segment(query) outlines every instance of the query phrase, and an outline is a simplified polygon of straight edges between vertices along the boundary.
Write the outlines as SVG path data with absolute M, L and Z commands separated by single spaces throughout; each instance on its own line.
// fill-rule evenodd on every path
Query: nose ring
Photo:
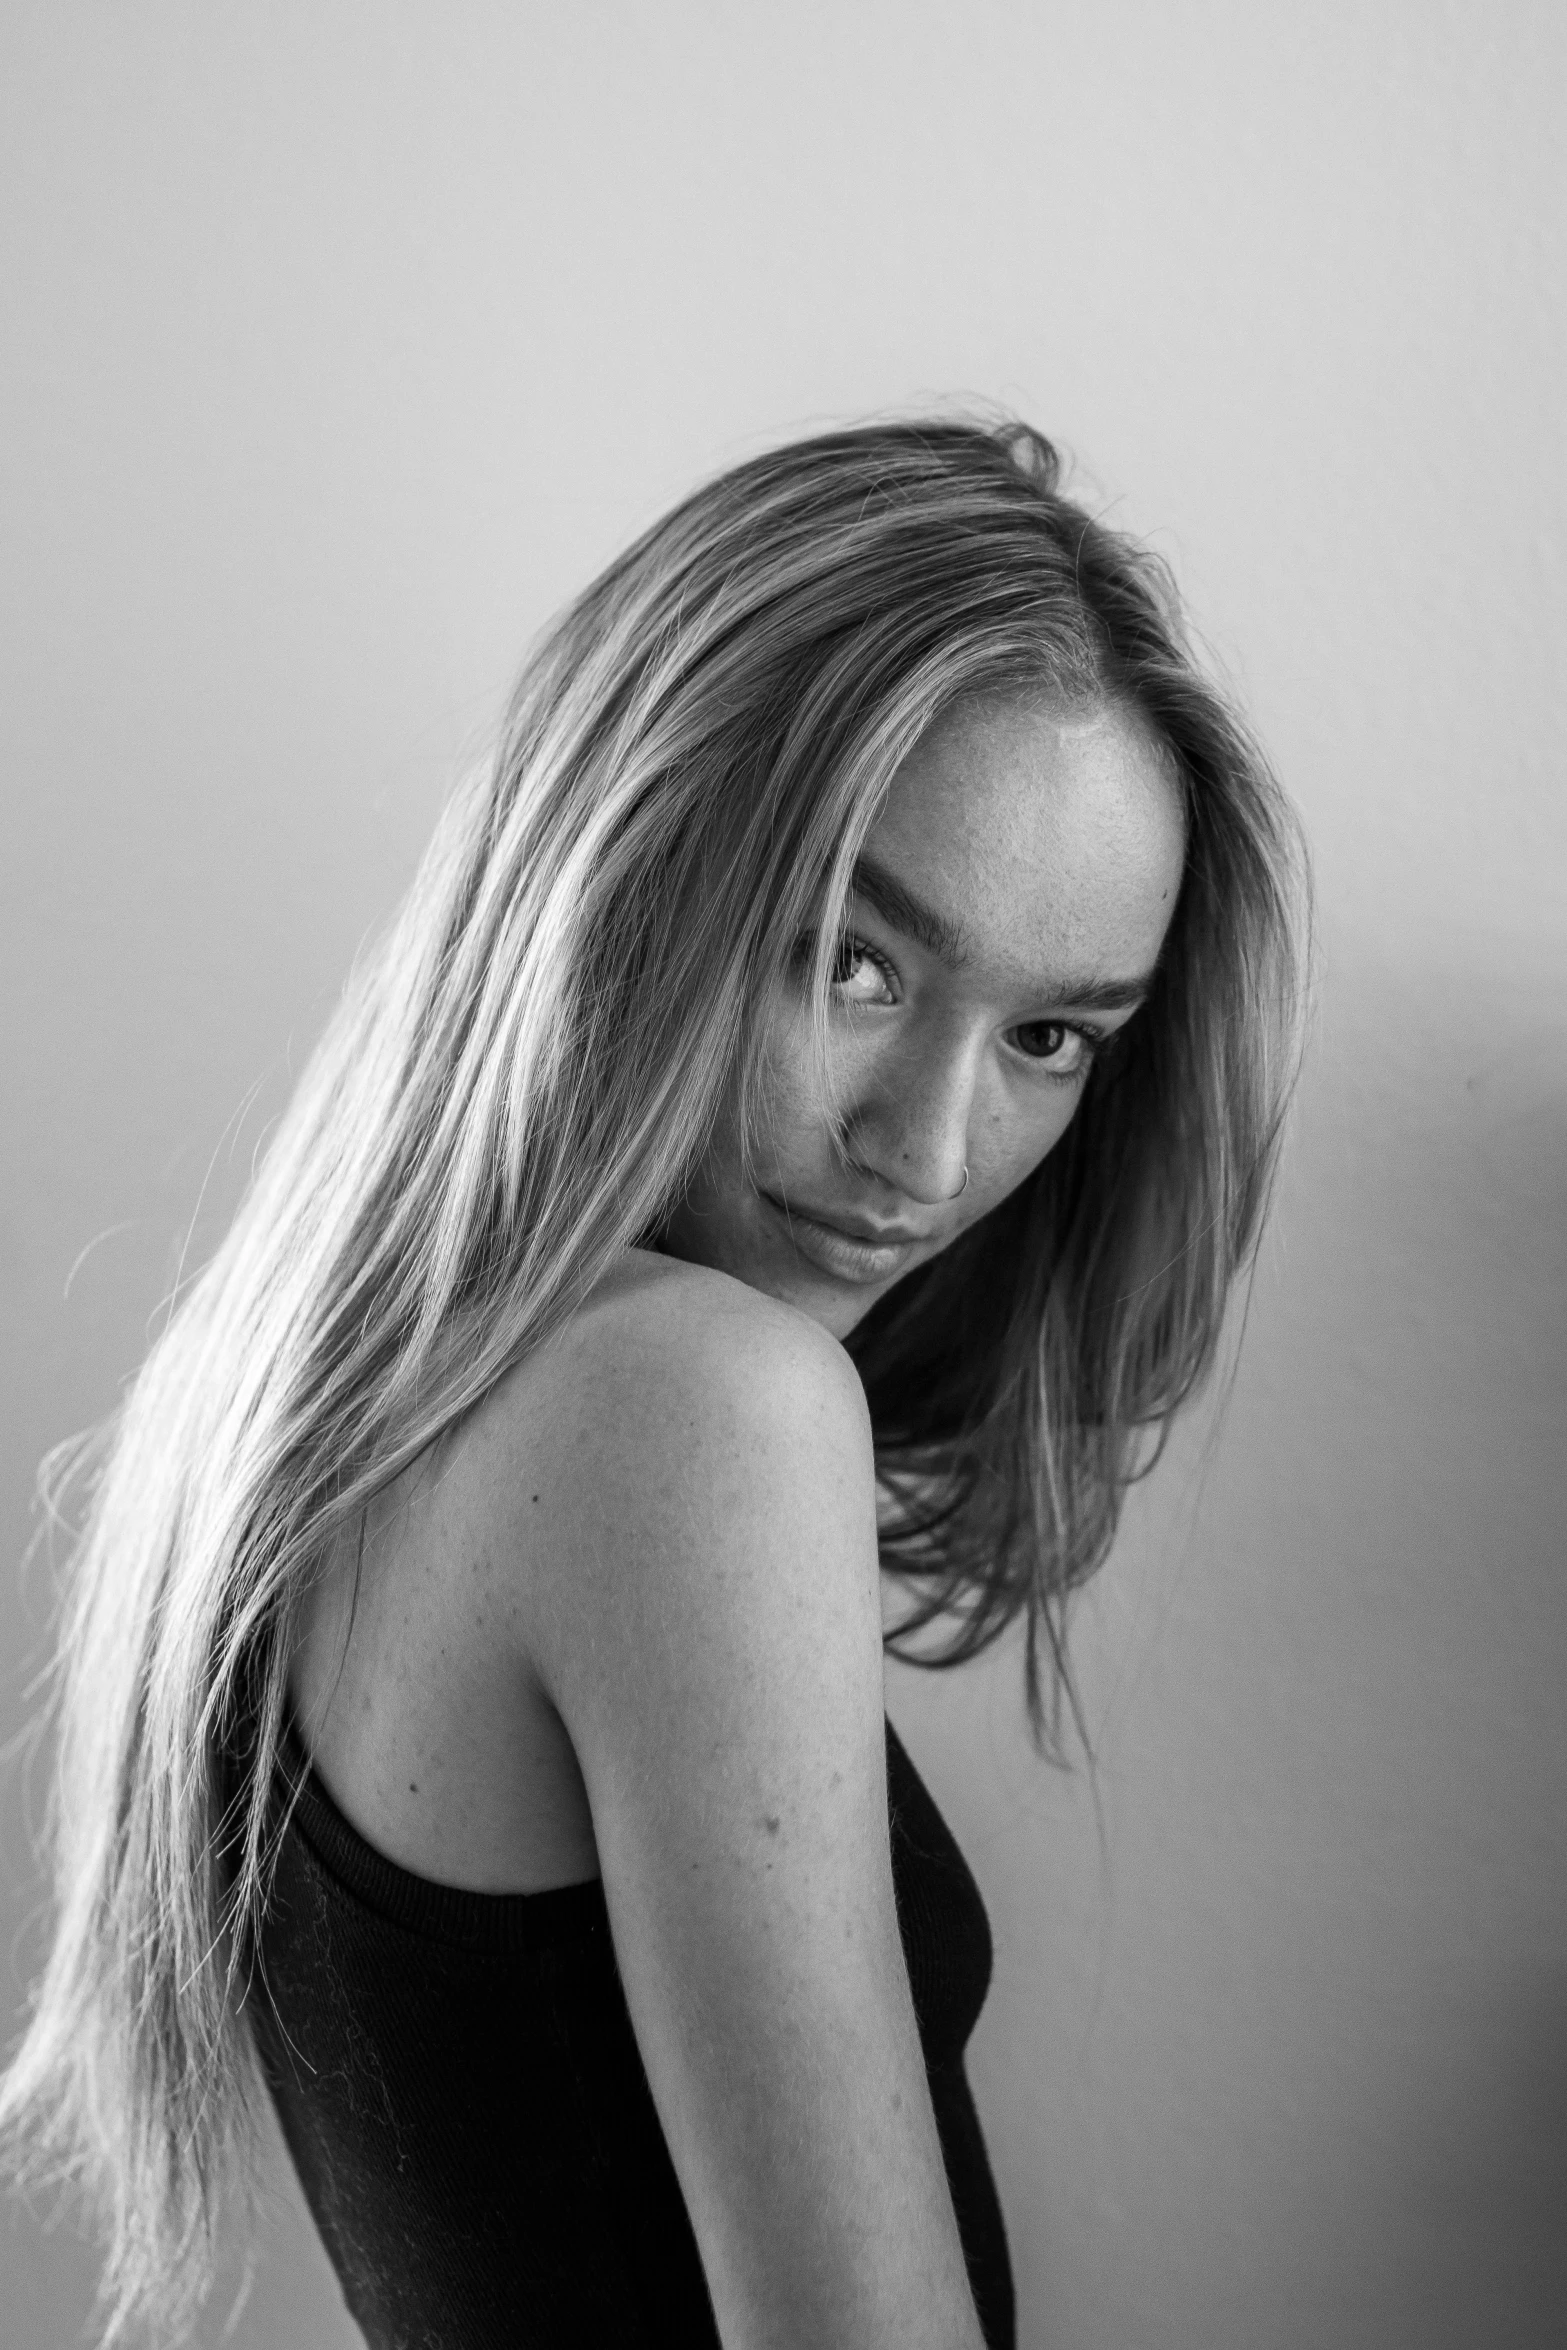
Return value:
M 963 1174 L 963 1181 L 958 1194 L 951 1196 L 960 1198 L 967 1187 L 969 1179 L 969 1169 L 965 1163 Z

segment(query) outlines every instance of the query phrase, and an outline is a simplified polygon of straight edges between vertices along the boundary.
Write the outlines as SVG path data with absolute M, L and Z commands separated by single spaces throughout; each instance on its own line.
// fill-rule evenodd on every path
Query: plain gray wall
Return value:
M 1567 1611 L 1561 1543 L 1564 1095 L 1562 11 L 1548 0 L 832 5 L 20 6 L 3 23 L 5 1039 L 3 1553 L 21 1559 L 38 1454 L 110 1406 L 190 1245 L 209 1247 L 361 937 L 407 880 L 449 776 L 545 615 L 695 478 L 776 438 L 888 405 L 965 392 L 1010 402 L 1076 452 L 1089 495 L 1168 554 L 1304 811 L 1316 846 L 1324 959 L 1319 1024 L 1232 1406 L 1210 1450 L 1195 1426 L 1144 1490 L 1079 1624 L 1084 1680 L 1101 1750 L 1102 1852 L 1087 1778 L 1049 1774 L 1023 1743 L 1016 1649 L 944 1680 L 895 1673 L 889 1702 L 985 1887 L 999 1964 L 971 2061 L 1017 2256 L 1024 2344 L 1076 2350 L 1440 2350 L 1567 2340 Z M 12 2201 L 0 2234 L 0 2335 L 23 2350 L 76 2338 L 91 2261 Z M 285 2177 L 238 2346 L 347 2339 L 329 2275 Z M 21 1780 L 8 1776 L 0 1818 L 9 1996 L 38 1948 Z M 44 1591 L 6 1574 L 0 1735 L 22 1720 Z

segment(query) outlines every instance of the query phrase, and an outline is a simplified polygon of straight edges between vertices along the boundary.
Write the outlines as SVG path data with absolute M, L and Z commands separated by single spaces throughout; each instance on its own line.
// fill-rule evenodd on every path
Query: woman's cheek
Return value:
M 991 1146 L 986 1157 L 998 1171 L 993 1184 L 986 1184 L 995 1201 L 1005 1196 L 1034 1173 L 1064 1137 L 1076 1113 L 1081 1096 L 1081 1088 L 1071 1090 L 1063 1101 L 1051 1104 L 1032 1120 L 1013 1123 L 998 1117 L 988 1125 L 987 1136 Z

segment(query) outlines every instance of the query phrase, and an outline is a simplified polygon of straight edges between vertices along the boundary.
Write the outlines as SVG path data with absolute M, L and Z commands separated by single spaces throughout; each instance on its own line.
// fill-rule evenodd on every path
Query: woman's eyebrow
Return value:
M 866 854 L 857 858 L 852 875 L 852 886 L 895 928 L 954 971 L 968 968 L 973 958 L 961 927 L 942 914 Z
M 870 856 L 862 854 L 853 867 L 852 886 L 888 923 L 949 968 L 958 972 L 972 966 L 973 954 L 962 927 L 935 908 Z M 1128 979 L 1055 978 L 1035 990 L 1039 1001 L 1066 1007 L 1111 1011 L 1135 1008 L 1148 995 L 1154 976 L 1152 971 Z

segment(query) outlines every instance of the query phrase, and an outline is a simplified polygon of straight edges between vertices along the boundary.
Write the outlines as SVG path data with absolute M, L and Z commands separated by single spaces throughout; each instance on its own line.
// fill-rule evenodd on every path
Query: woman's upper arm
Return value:
M 952 2350 L 980 2341 L 941 2157 L 898 1933 L 890 1864 L 874 1487 L 869 1422 L 856 1374 L 836 1343 L 793 1311 L 707 1275 L 616 1308 L 563 1354 L 537 1502 L 527 1495 L 529 1545 L 555 1544 L 533 1620 L 537 1664 L 573 1741 L 586 1784 L 627 2002 L 729 2350 L 758 2345 Z

